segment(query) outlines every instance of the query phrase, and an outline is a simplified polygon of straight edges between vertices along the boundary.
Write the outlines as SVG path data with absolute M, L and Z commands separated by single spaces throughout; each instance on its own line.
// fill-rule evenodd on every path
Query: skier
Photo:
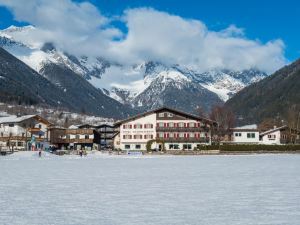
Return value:
M 79 152 L 80 157 L 84 156 L 83 155 L 83 151 L 81 149 Z
M 39 153 L 39 157 L 41 157 L 42 153 L 40 149 L 38 155 Z

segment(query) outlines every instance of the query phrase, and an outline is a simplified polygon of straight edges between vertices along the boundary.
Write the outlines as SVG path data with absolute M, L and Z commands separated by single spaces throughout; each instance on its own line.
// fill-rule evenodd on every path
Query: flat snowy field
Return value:
M 238 156 L 185 156 L 145 157 L 105 156 L 97 155 L 80 158 L 76 156 L 60 156 L 45 155 L 39 159 L 35 153 L 28 152 L 15 154 L 10 156 L 0 157 L 0 225 L 46 225 L 50 224 L 61 225 L 122 225 L 142 225 L 146 224 L 169 225 L 225 225 L 251 225 L 300 225 L 300 155 L 260 155 Z

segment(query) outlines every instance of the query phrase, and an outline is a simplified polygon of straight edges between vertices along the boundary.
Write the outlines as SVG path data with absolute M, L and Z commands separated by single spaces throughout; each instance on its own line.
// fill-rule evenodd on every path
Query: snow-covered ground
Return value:
M 136 224 L 141 225 L 150 224 L 167 225 L 176 224 L 181 225 L 186 224 L 193 225 L 206 224 L 221 225 L 225 224 L 236 225 L 260 224 L 271 225 L 298 225 L 300 220 L 300 175 L 300 155 L 261 155 L 239 156 L 208 156 L 190 157 L 186 156 L 172 157 L 135 157 L 113 156 L 107 157 L 97 154 L 82 158 L 75 156 L 65 156 L 61 157 L 45 154 L 42 158 L 38 158 L 37 153 L 30 152 L 0 157 L 0 224 L 7 225 L 29 224 L 34 225 L 66 224 L 113 225 L 118 224 L 129 225 Z

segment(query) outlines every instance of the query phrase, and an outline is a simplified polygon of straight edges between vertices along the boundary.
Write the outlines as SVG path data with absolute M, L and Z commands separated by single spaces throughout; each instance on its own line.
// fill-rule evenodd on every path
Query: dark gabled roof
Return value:
M 164 106 L 150 111 L 148 111 L 144 113 L 138 114 L 134 116 L 128 118 L 117 122 L 116 121 L 115 126 L 118 126 L 124 123 L 134 120 L 138 118 L 144 117 L 153 113 L 156 113 L 162 111 L 168 111 L 181 115 L 185 117 L 188 117 L 197 120 L 203 120 L 212 124 L 217 125 L 217 122 L 203 117 L 199 117 L 195 115 L 188 113 L 180 111 L 179 110 L 167 107 Z

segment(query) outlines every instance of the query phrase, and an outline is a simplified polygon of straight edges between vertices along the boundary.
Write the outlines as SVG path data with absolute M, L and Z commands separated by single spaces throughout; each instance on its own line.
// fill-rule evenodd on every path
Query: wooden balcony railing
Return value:
M 65 134 L 71 134 L 75 135 L 80 134 L 85 135 L 89 135 L 93 134 L 94 131 L 91 129 L 67 129 L 66 131 L 65 129 Z
M 75 139 L 77 138 L 71 139 L 67 139 L 55 138 L 50 141 L 54 144 L 64 144 L 77 143 L 81 143 L 90 144 L 94 142 L 94 140 L 92 139 Z

